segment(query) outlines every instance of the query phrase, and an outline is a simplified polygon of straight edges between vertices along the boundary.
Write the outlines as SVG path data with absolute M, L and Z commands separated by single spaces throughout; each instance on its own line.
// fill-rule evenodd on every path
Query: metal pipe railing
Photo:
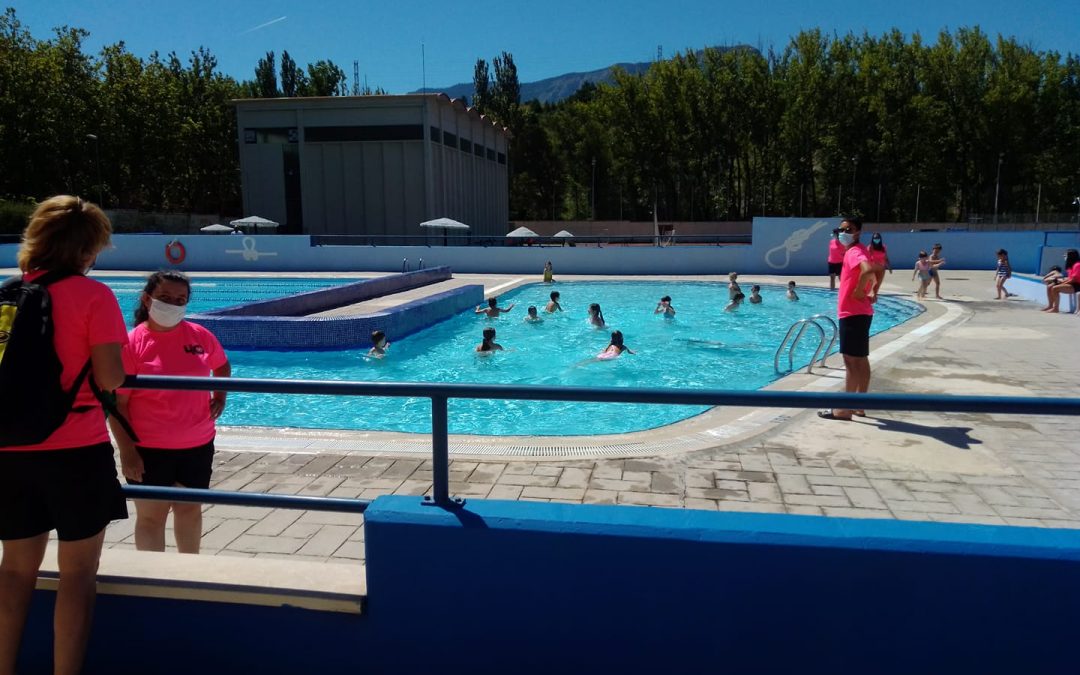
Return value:
M 168 501 L 287 509 L 351 513 L 364 513 L 371 501 L 367 500 L 243 492 L 135 485 L 125 485 L 121 487 L 126 497 L 136 499 L 164 500 Z
M 449 485 L 448 400 L 453 399 L 537 400 L 583 402 L 724 406 L 767 408 L 821 408 L 1045 415 L 1080 416 L 1080 398 L 1003 397 L 899 394 L 861 394 L 810 392 L 637 389 L 431 383 L 403 383 L 155 376 L 128 376 L 123 387 L 136 389 L 192 390 L 293 394 L 429 398 L 432 402 L 433 504 L 447 508 L 463 502 L 450 499 Z M 279 507 L 362 512 L 367 503 L 346 500 L 308 497 L 254 493 L 219 493 L 211 491 L 213 495 L 231 495 L 228 502 L 212 502 L 259 506 L 271 504 L 253 500 L 269 498 L 296 505 Z M 143 495 L 147 498 L 174 499 L 169 496 L 152 496 L 150 489 L 158 495 L 177 495 L 176 501 L 200 501 L 211 503 L 207 492 L 194 490 L 167 492 L 178 488 L 139 488 L 127 487 L 130 496 Z M 326 507 L 301 505 L 309 501 Z

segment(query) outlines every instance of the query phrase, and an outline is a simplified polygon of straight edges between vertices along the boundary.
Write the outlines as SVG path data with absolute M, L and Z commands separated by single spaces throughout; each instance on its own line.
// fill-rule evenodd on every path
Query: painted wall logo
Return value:
M 826 220 L 821 220 L 808 227 L 793 231 L 782 244 L 771 249 L 764 255 L 764 261 L 769 267 L 779 270 L 785 269 L 789 266 L 792 255 L 800 251 L 805 244 L 815 232 L 830 225 Z
M 224 253 L 233 254 L 240 254 L 245 261 L 257 261 L 263 257 L 270 257 L 277 256 L 278 252 L 265 252 L 257 250 L 257 244 L 254 237 L 246 236 L 241 240 L 242 249 L 226 249 Z

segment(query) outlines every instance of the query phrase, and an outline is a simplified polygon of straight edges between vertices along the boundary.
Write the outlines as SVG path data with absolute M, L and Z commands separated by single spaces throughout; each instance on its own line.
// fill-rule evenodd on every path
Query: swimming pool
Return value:
M 263 300 L 335 286 L 357 281 L 357 278 L 253 277 L 191 277 L 192 292 L 188 309 L 189 314 L 200 313 L 240 304 Z M 127 323 L 131 328 L 132 314 L 146 281 L 146 277 L 122 277 L 93 275 L 95 279 L 109 286 L 117 297 Z
M 364 351 L 312 352 L 243 351 L 230 354 L 235 377 L 338 380 L 446 382 L 686 389 L 758 389 L 774 381 L 773 354 L 792 322 L 820 313 L 835 314 L 835 293 L 803 287 L 797 304 L 785 300 L 783 287 L 763 286 L 763 305 L 745 305 L 732 314 L 721 311 L 728 300 L 726 285 L 706 282 L 616 282 L 528 284 L 498 298 L 501 306 L 517 303 L 513 312 L 493 320 L 467 312 L 398 341 L 392 334 L 389 357 L 370 361 Z M 703 412 L 707 407 L 514 401 L 450 400 L 450 433 L 490 435 L 580 435 L 622 433 L 664 426 Z M 429 400 L 250 394 L 232 394 L 221 424 L 417 432 L 430 432 Z M 589 326 L 585 315 L 590 302 L 600 303 L 610 329 L 622 330 L 634 354 L 601 363 L 592 358 L 609 343 L 609 332 Z M 871 332 L 880 333 L 918 314 L 922 308 L 901 299 L 881 298 Z M 496 327 L 498 340 L 507 350 L 487 357 L 474 353 L 484 327 Z M 670 294 L 678 313 L 673 321 L 652 314 L 658 298 Z M 564 313 L 546 316 L 542 310 L 552 289 L 561 292 Z M 805 365 L 811 356 L 814 340 L 804 340 L 794 363 Z M 535 325 L 523 322 L 527 305 L 537 306 L 544 321 Z

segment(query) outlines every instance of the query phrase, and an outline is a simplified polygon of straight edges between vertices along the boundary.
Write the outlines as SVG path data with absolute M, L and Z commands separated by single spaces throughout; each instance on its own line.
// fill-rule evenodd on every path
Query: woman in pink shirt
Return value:
M 841 244 L 838 238 L 840 233 L 840 229 L 833 229 L 829 245 L 827 262 L 830 281 L 830 290 L 836 290 L 836 282 L 842 271 L 846 247 Z
M 136 445 L 120 425 L 113 423 L 112 428 L 119 447 L 123 473 L 130 484 L 209 489 L 214 453 L 215 421 L 225 408 L 226 392 L 136 389 L 118 391 L 118 408 L 131 424 L 140 442 Z M 124 366 L 130 374 L 208 377 L 229 377 L 232 371 L 225 353 L 215 336 L 203 326 L 183 320 L 191 289 L 189 279 L 178 271 L 159 271 L 150 276 L 135 311 L 135 327 L 130 332 L 123 354 Z M 202 533 L 201 505 L 193 503 L 136 500 L 135 544 L 138 550 L 165 551 L 165 522 L 171 508 L 174 518 L 174 531 L 178 552 L 198 554 Z
M 110 243 L 111 226 L 105 214 L 96 206 L 73 196 L 55 196 L 41 203 L 33 212 L 18 252 L 18 263 L 26 282 L 57 274 L 68 275 L 47 285 L 52 308 L 53 346 L 61 364 L 60 385 L 66 391 L 75 389 L 72 407 L 62 424 L 43 441 L 34 445 L 0 447 L 0 539 L 4 543 L 0 568 L 0 673 L 14 672 L 23 627 L 51 531 L 57 530 L 59 578 L 54 613 L 54 668 L 57 673 L 79 672 L 88 640 L 96 592 L 96 577 L 106 526 L 110 521 L 127 517 L 126 506 L 116 474 L 114 456 L 102 410 L 88 380 L 92 377 L 100 389 L 110 392 L 122 384 L 125 376 L 121 359 L 121 346 L 127 339 L 121 313 L 114 294 L 106 286 L 85 276 L 100 251 Z M 80 376 L 88 364 L 91 370 L 85 380 Z
M 1080 293 L 1080 253 L 1075 249 L 1069 249 L 1065 256 L 1065 268 L 1068 277 L 1061 279 L 1059 283 L 1047 287 L 1048 305 L 1041 311 L 1052 313 L 1058 313 L 1061 293 L 1072 294 Z M 1080 313 L 1080 305 L 1076 309 Z

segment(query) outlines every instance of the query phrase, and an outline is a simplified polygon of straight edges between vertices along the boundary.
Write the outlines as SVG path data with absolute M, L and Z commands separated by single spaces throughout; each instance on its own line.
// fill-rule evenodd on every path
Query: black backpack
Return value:
M 0 447 L 31 445 L 43 442 L 63 424 L 69 413 L 90 411 L 94 406 L 73 407 L 75 398 L 90 373 L 92 364 L 90 360 L 83 366 L 71 388 L 65 391 L 61 383 L 62 364 L 55 350 L 51 300 L 47 286 L 73 274 L 69 272 L 49 272 L 31 282 L 26 281 L 21 277 L 13 277 L 0 285 Z M 91 387 L 100 399 L 99 391 L 91 379 Z

